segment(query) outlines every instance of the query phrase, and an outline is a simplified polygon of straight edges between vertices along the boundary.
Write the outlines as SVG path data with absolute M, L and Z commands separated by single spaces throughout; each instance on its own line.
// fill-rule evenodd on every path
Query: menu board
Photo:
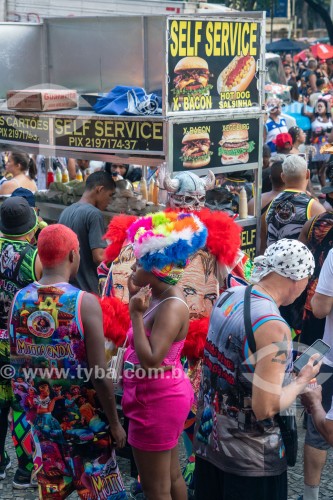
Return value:
M 27 143 L 32 145 L 49 144 L 50 126 L 49 119 L 35 116 L 23 115 L 12 115 L 0 114 L 0 140 L 2 141 Z
M 229 172 L 233 166 L 244 166 L 245 171 L 252 164 L 258 164 L 259 154 L 259 118 L 252 118 L 244 119 L 202 121 L 177 123 L 173 125 L 172 134 L 173 141 L 172 144 L 172 170 L 175 172 L 190 170 L 199 172 L 204 169 L 216 170 L 220 173 L 224 171 Z
M 54 118 L 54 146 L 69 149 L 110 150 L 112 151 L 127 150 L 130 152 L 143 152 L 147 154 L 154 152 L 160 153 L 163 152 L 163 121 L 136 120 L 132 118 L 127 120 L 107 120 L 75 118 Z
M 261 23 L 252 21 L 204 20 L 197 20 L 175 19 L 168 19 L 167 48 L 167 94 L 167 113 L 195 112 L 217 110 L 229 110 L 255 108 L 259 106 L 259 92 L 257 82 L 257 63 L 260 57 Z

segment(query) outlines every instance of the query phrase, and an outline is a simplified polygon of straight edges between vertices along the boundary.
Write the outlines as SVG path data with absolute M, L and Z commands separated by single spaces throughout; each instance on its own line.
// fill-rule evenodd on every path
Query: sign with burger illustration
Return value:
M 208 63 L 203 59 L 199 57 L 184 57 L 178 61 L 174 69 L 175 76 L 177 75 L 174 79 L 174 88 L 172 89 L 172 93 L 179 98 L 179 101 L 183 101 L 184 97 L 195 96 L 210 96 L 210 90 L 214 87 L 209 83 L 210 71 L 209 73 Z
M 255 141 L 249 141 L 249 127 L 248 123 L 233 123 L 222 125 L 222 137 L 219 142 L 220 146 L 218 150 L 218 154 L 221 158 L 222 165 L 227 165 L 245 163 L 249 163 L 249 155 L 255 148 Z
M 187 170 L 204 171 L 210 169 L 217 173 L 230 170 L 229 165 L 246 165 L 246 169 L 255 168 L 258 163 L 259 153 L 258 149 L 259 141 L 259 117 L 235 120 L 212 120 L 185 122 L 170 125 L 172 138 L 169 157 L 172 162 L 172 170 L 177 172 Z
M 213 18 L 204 20 L 179 18 L 168 18 L 167 41 L 167 73 L 166 77 L 167 99 L 166 111 L 171 114 L 187 112 L 214 111 L 224 110 L 249 109 L 259 110 L 261 103 L 259 92 L 261 77 L 258 71 L 261 52 L 260 45 L 262 14 L 256 13 L 255 17 L 243 21 L 230 18 Z
M 197 133 L 186 133 L 183 138 L 182 141 L 183 146 L 181 150 L 182 154 L 181 159 L 185 168 L 195 169 L 206 166 L 210 163 L 212 152 L 210 151 L 210 147 L 211 143 L 209 134 L 205 132 Z

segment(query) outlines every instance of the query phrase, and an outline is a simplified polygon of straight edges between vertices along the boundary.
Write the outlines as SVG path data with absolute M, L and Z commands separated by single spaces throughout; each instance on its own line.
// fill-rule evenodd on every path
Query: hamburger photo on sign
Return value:
M 212 152 L 210 151 L 210 147 L 211 143 L 209 134 L 206 132 L 199 133 L 186 133 L 183 138 L 182 141 L 183 146 L 181 150 L 182 154 L 180 158 L 185 168 L 191 168 L 189 169 L 199 168 L 207 165 L 210 163 Z
M 178 61 L 174 69 L 176 76 L 173 81 L 174 87 L 172 90 L 173 94 L 181 100 L 186 96 L 190 97 L 191 96 L 209 95 L 210 91 L 213 87 L 209 82 L 210 74 L 207 62 L 203 58 L 197 57 L 184 57 Z
M 255 148 L 255 141 L 249 141 L 248 124 L 231 123 L 223 126 L 223 132 L 221 140 L 219 142 L 220 146 L 218 150 L 218 153 L 221 158 L 221 164 L 226 165 L 244 163 L 249 162 L 249 155 Z

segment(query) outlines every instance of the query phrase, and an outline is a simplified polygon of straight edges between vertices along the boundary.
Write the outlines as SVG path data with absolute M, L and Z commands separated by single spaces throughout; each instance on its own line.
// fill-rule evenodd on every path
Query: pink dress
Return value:
M 193 390 L 189 380 L 183 369 L 180 358 L 185 339 L 172 344 L 161 366 L 171 366 L 175 368 L 153 377 L 142 376 L 142 369 L 137 372 L 124 370 L 123 377 L 123 393 L 122 406 L 124 414 L 129 420 L 128 441 L 131 446 L 144 451 L 164 451 L 174 448 L 177 444 L 194 399 Z M 140 364 L 134 349 L 133 332 L 132 327 L 128 333 L 129 345 L 124 356 L 124 361 L 129 361 L 135 364 Z M 163 300 L 143 316 L 146 317 L 165 300 L 174 299 L 183 300 L 177 297 L 169 297 Z M 147 336 L 150 337 L 150 332 L 146 331 Z

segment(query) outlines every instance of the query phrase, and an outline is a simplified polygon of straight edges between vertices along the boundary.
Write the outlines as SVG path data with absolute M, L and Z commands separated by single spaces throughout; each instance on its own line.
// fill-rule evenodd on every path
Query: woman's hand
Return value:
M 133 275 L 131 274 L 128 279 L 127 286 L 128 286 L 129 296 L 130 298 L 134 296 L 134 295 L 140 291 L 140 287 L 136 286 L 133 281 Z
M 110 426 L 110 430 L 113 440 L 113 441 L 116 446 L 116 448 L 122 448 L 125 446 L 126 442 L 126 433 L 125 431 L 119 422 L 118 422 L 112 426 Z
M 151 297 L 152 292 L 151 291 L 150 285 L 148 285 L 142 288 L 141 288 L 139 292 L 134 295 L 131 299 L 129 305 L 130 314 L 137 312 L 144 313 L 148 308 L 150 303 Z
M 305 408 L 308 413 L 311 413 L 311 407 L 315 405 L 321 405 L 322 397 L 322 388 L 320 385 L 313 389 L 308 388 L 307 387 L 305 391 L 301 396 L 301 402 Z

